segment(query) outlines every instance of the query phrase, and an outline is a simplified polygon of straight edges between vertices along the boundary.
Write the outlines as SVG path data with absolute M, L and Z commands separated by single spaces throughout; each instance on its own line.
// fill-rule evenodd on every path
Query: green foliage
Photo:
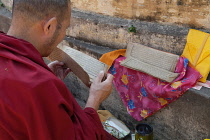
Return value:
M 4 5 L 1 1 L 1 0 L 0 1 L 0 7 L 4 7 Z
M 136 33 L 136 27 L 135 27 L 132 25 L 128 28 L 128 32 L 131 32 Z

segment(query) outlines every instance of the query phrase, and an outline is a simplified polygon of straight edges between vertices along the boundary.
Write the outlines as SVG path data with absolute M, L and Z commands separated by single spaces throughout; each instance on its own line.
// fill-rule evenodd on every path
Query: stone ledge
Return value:
M 64 39 L 66 44 L 69 46 L 71 46 L 73 48 L 78 50 L 95 58 L 98 59 L 105 53 L 115 50 L 117 49 L 108 48 L 108 47 L 101 46 L 91 43 L 80 40 L 70 37 L 65 37 L 65 39 Z

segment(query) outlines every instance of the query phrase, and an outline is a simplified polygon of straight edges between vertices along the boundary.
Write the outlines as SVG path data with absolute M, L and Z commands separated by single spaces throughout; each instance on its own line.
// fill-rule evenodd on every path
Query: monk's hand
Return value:
M 71 70 L 69 69 L 71 68 L 67 68 L 65 67 L 63 62 L 60 62 L 56 60 L 57 61 L 54 61 L 48 64 L 48 66 L 54 73 L 59 79 L 63 80 L 68 74 Z
M 104 81 L 103 79 L 105 75 L 104 71 L 100 72 L 98 76 L 96 77 L 91 85 L 90 90 L 89 97 L 87 101 L 86 107 L 90 107 L 96 109 L 94 110 L 98 110 L 99 107 L 102 102 L 111 94 L 112 88 L 113 75 L 109 74 L 106 75 L 106 79 Z

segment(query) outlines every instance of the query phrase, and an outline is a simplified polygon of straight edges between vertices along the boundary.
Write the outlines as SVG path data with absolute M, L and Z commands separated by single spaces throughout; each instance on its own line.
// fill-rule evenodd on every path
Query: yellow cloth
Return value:
M 190 30 L 187 37 L 187 42 L 184 50 L 182 56 L 188 58 L 191 63 L 195 68 L 198 72 L 199 71 L 202 76 L 204 76 L 198 81 L 205 82 L 206 82 L 206 79 L 209 73 L 210 69 L 210 35 L 207 33 L 193 29 L 190 29 Z
M 125 56 L 126 50 L 127 49 L 120 49 L 118 50 L 117 50 L 103 54 L 101 58 L 99 60 L 104 63 L 108 65 L 109 67 L 113 64 L 114 60 L 118 58 L 120 55 Z
M 113 117 L 113 115 L 107 110 L 98 110 L 97 112 L 101 121 L 101 122 L 105 122 L 109 117 Z

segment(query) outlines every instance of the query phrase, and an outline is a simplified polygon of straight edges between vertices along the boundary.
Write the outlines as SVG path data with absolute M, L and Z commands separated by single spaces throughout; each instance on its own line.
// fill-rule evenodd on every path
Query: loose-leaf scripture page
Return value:
M 99 74 L 99 72 L 103 70 L 106 73 L 108 69 L 108 67 L 107 65 L 92 57 L 88 55 L 70 47 L 65 45 L 59 45 L 56 50 L 53 51 L 49 57 L 50 60 L 52 61 L 56 60 L 63 61 L 66 65 L 66 66 L 70 68 L 75 75 L 79 78 L 87 85 L 87 77 L 92 82 L 95 77 Z M 88 75 L 88 76 L 84 73 L 86 72 Z

